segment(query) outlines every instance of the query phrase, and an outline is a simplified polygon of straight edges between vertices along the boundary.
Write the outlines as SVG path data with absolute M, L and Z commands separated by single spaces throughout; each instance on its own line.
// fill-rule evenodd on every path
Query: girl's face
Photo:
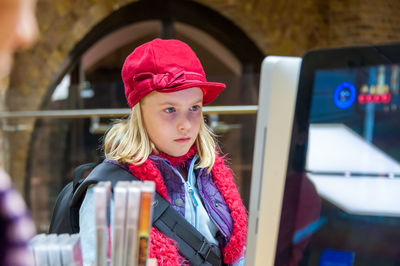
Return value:
M 154 91 L 143 98 L 141 102 L 142 113 L 144 126 L 150 139 L 155 145 L 158 150 L 172 156 L 181 156 L 187 153 L 190 148 L 196 140 L 199 132 L 201 122 L 203 118 L 202 111 L 203 91 L 199 88 L 195 87 L 175 92 L 167 93 L 162 93 Z

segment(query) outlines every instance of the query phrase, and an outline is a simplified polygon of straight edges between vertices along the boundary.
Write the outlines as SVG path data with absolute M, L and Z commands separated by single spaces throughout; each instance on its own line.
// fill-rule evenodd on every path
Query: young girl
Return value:
M 244 265 L 244 256 L 247 227 L 247 214 L 241 200 L 230 169 L 224 164 L 224 159 L 217 150 L 213 135 L 205 124 L 202 113 L 202 106 L 213 101 L 224 88 L 225 84 L 207 82 L 201 63 L 189 46 L 180 41 L 155 39 L 138 47 L 127 57 L 122 69 L 122 77 L 124 82 L 126 98 L 132 110 L 130 117 L 113 126 L 106 135 L 104 145 L 106 160 L 125 164 L 132 174 L 142 180 L 150 180 L 155 182 L 157 192 L 168 201 L 177 211 L 212 243 L 220 247 L 224 264 Z M 178 265 L 185 264 L 186 259 L 181 255 L 175 242 L 153 227 L 151 233 L 149 257 L 157 259 L 158 265 Z M 90 230 L 93 239 L 94 235 L 93 225 L 87 224 L 87 217 L 93 216 L 94 208 L 92 192 L 89 188 L 80 210 L 80 226 L 82 237 L 82 245 L 85 261 L 93 259 L 94 245 L 94 239 L 88 241 Z

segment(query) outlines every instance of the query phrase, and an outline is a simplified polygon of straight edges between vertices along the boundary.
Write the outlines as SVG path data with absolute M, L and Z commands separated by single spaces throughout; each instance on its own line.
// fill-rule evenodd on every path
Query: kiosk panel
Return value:
M 279 165 L 268 163 L 272 154 L 282 154 L 282 148 L 273 143 L 285 143 L 286 132 L 271 134 L 277 130 L 277 124 L 271 123 L 273 119 L 282 117 L 279 109 L 269 108 L 264 123 L 267 129 L 263 142 L 256 141 L 256 147 L 266 144 L 264 152 L 256 155 L 265 156 L 263 163 L 254 158 L 253 172 L 262 177 L 257 187 L 252 185 L 251 196 L 256 190 L 260 208 L 259 217 L 255 220 L 254 210 L 250 208 L 248 254 L 256 254 L 247 261 L 254 265 L 319 265 L 390 266 L 400 265 L 400 93 L 400 44 L 354 47 L 310 51 L 302 58 L 292 130 L 289 139 L 288 157 Z M 278 219 L 279 231 L 269 235 L 261 234 L 265 229 L 258 223 L 263 220 L 268 222 Z M 271 169 L 285 168 L 283 178 Z M 269 97 L 266 104 L 274 103 L 277 99 Z M 262 200 L 269 199 L 275 194 L 275 202 Z M 297 80 L 297 73 L 293 71 L 291 78 Z M 272 242 L 274 249 L 269 247 Z
M 304 56 L 301 67 L 288 166 L 283 197 L 280 224 L 275 257 L 275 265 L 330 265 L 381 266 L 400 265 L 400 97 L 399 92 L 400 44 L 393 45 L 356 47 L 313 51 Z

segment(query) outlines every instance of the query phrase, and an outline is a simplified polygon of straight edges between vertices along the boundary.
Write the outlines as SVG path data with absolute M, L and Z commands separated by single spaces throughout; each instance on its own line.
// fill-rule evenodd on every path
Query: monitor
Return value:
M 275 208 L 279 208 L 280 212 L 278 231 L 267 239 L 259 241 L 261 229 L 259 223 L 255 251 L 255 265 L 347 265 L 380 266 L 400 265 L 400 164 L 400 97 L 399 93 L 400 43 L 386 45 L 366 46 L 316 50 L 306 53 L 302 59 L 293 124 L 290 133 L 290 145 L 283 187 L 268 188 L 264 192 L 264 184 L 269 179 L 280 179 L 279 175 L 263 176 L 260 197 L 260 210 L 268 197 L 263 194 L 282 190 L 282 195 L 278 193 L 275 199 L 276 205 L 264 210 L 268 220 L 276 214 Z M 273 137 L 271 143 L 281 141 L 281 136 L 267 136 L 265 155 L 279 153 L 278 149 L 268 144 L 268 137 Z M 274 126 L 270 122 L 273 117 L 279 117 L 280 113 L 268 113 L 267 132 L 272 131 Z M 274 250 L 268 250 L 266 241 L 274 245 Z M 268 166 L 268 158 L 265 158 L 264 169 Z M 263 219 L 260 212 L 259 222 Z

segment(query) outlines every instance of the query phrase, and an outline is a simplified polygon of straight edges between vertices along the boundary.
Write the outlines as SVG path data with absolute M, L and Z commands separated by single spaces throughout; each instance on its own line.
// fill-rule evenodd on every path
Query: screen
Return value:
M 300 76 L 291 147 L 283 200 L 279 233 L 276 251 L 275 265 L 344 265 L 381 266 L 400 265 L 400 97 L 399 93 L 400 45 L 378 47 L 356 47 L 312 52 L 304 57 Z

